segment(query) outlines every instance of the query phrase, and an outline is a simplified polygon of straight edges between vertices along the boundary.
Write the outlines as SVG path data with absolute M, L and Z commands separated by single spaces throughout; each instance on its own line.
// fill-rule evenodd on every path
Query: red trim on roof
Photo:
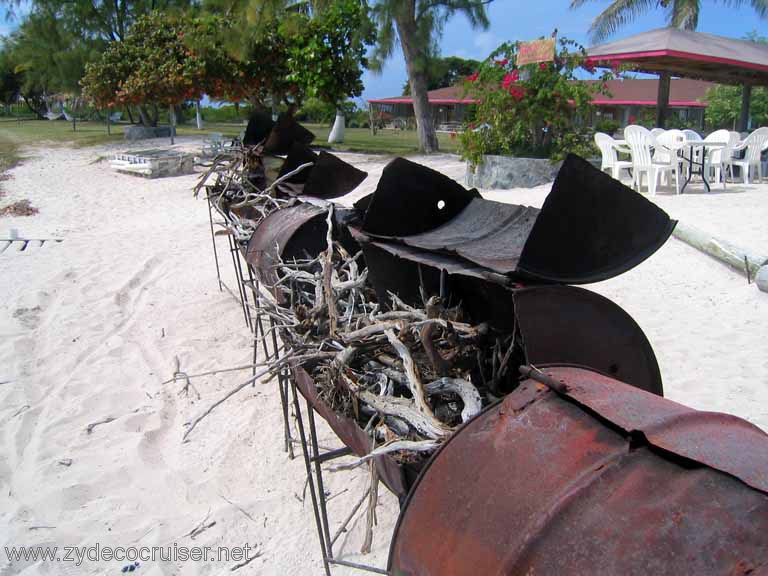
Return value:
M 670 56 L 705 62 L 735 65 L 745 68 L 750 68 L 764 71 L 768 71 L 768 65 L 763 65 L 755 63 L 720 57 L 710 56 L 674 50 L 658 50 L 654 51 L 646 51 L 597 55 L 586 58 L 588 62 L 596 62 L 608 60 L 632 60 L 664 56 Z
M 610 105 L 622 106 L 651 106 L 655 107 L 657 105 L 656 101 L 642 100 L 625 100 L 593 99 L 591 104 L 595 105 L 612 106 Z M 668 105 L 672 107 L 707 107 L 709 103 L 698 101 L 676 101 L 670 100 Z
M 429 99 L 429 104 L 475 104 L 479 102 L 479 100 L 469 99 Z M 394 104 L 412 104 L 413 102 L 411 98 L 404 97 L 402 98 L 372 99 L 367 101 L 370 103 L 376 103 L 385 104 L 389 103 Z

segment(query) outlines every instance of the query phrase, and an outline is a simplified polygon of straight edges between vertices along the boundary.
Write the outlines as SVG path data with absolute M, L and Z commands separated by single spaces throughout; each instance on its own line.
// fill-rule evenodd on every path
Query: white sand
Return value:
M 237 302 L 217 288 L 205 202 L 190 195 L 196 176 L 151 180 L 116 174 L 95 160 L 124 145 L 79 150 L 42 148 L 14 172 L 0 205 L 25 197 L 41 210 L 36 217 L 0 219 L 0 239 L 16 228 L 22 237 L 62 237 L 63 243 L 0 256 L 0 545 L 117 546 L 257 546 L 263 555 L 235 574 L 321 574 L 321 563 L 310 502 L 300 503 L 305 477 L 302 459 L 288 460 L 282 451 L 282 425 L 276 386 L 271 383 L 248 388 L 201 424 L 186 444 L 181 444 L 184 424 L 248 374 L 225 374 L 192 381 L 202 397 L 179 395 L 181 383 L 161 385 L 173 373 L 174 355 L 179 357 L 182 369 L 191 373 L 250 362 L 250 339 Z M 697 408 L 733 413 L 768 429 L 768 297 L 725 266 L 672 239 L 653 257 L 623 276 L 591 287 L 623 306 L 645 331 L 657 353 L 668 397 Z M 675 217 L 760 251 L 768 246 L 768 185 L 732 188 L 728 194 L 659 195 L 656 200 Z M 383 490 L 372 555 L 354 556 L 362 540 L 362 520 L 341 541 L 344 558 L 384 566 L 397 510 L 396 500 Z M 0 550 L 0 574 L 118 574 L 120 562 L 7 564 Z M 325 474 L 331 494 L 349 490 L 329 503 L 332 518 L 341 520 L 367 484 L 365 472 Z M 136 575 L 226 574 L 234 563 L 147 562 Z M 385 161 L 381 156 L 343 155 L 371 173 L 360 189 L 343 200 L 348 203 L 374 187 Z M 488 193 L 488 198 L 540 206 L 549 187 Z M 429 158 L 425 162 L 460 180 L 464 167 L 454 155 Z M 194 540 L 186 535 L 206 517 L 217 523 Z M 225 280 L 233 286 L 231 262 L 220 249 Z M 86 434 L 86 425 L 108 417 L 117 419 Z M 339 446 L 324 426 L 323 445 Z M 73 461 L 69 468 L 57 462 L 67 457 Z

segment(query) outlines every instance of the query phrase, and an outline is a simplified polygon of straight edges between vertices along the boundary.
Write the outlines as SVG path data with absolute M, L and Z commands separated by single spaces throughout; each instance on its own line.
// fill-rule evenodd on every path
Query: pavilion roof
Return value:
M 617 61 L 635 71 L 657 74 L 667 71 L 675 76 L 732 84 L 768 85 L 768 45 L 709 34 L 666 27 L 645 32 L 616 41 L 592 47 L 587 51 L 590 61 L 599 66 L 610 66 Z

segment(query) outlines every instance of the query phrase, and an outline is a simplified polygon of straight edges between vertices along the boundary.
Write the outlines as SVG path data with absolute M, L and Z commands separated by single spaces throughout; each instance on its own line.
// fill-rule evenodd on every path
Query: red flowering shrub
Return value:
M 482 129 L 474 130 L 472 125 L 460 135 L 460 154 L 473 165 L 479 164 L 485 155 L 493 154 L 544 157 L 560 159 L 570 152 L 589 154 L 592 149 L 592 133 L 579 124 L 580 119 L 588 117 L 594 93 L 607 91 L 606 81 L 614 76 L 611 72 L 603 72 L 598 82 L 578 82 L 575 73 L 578 68 L 592 66 L 586 60 L 586 53 L 582 46 L 562 37 L 553 62 L 515 66 L 517 43 L 504 43 L 488 58 L 466 84 L 467 94 L 478 101 L 475 118 Z

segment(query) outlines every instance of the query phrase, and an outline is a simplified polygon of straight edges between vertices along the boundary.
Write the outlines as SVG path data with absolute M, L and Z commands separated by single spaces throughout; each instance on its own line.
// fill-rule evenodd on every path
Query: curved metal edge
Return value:
M 677 223 L 655 204 L 578 156 L 569 154 L 562 166 L 524 247 L 517 268 L 518 272 L 530 278 L 568 284 L 585 284 L 597 282 L 617 276 L 636 266 L 656 252 L 668 239 Z M 583 270 L 568 271 L 558 270 L 552 264 L 558 262 L 580 262 L 584 263 Z M 600 254 L 619 242 L 623 243 L 624 253 Z M 605 263 L 596 266 L 591 260 Z
M 435 459 L 439 457 L 442 451 L 463 431 L 470 425 L 490 412 L 497 409 L 499 405 L 504 402 L 505 396 L 492 403 L 476 414 L 466 422 L 461 424 L 433 453 L 430 457 L 424 464 L 417 477 L 411 486 L 405 498 L 401 501 L 400 512 L 393 530 L 387 560 L 387 571 L 394 576 L 398 576 L 392 573 L 392 567 L 394 548 L 401 525 L 404 519 L 404 514 L 407 509 L 419 486 Z
M 328 406 L 317 394 L 317 387 L 314 380 L 308 372 L 300 367 L 293 367 L 294 378 L 299 391 L 325 421 L 340 441 L 358 456 L 362 457 L 371 452 L 369 438 L 354 420 L 340 415 Z M 400 499 L 408 492 L 408 481 L 405 467 L 396 462 L 391 456 L 385 455 L 374 458 L 381 480 L 390 492 Z
M 537 366 L 549 364 L 583 366 L 646 391 L 663 397 L 663 382 L 657 359 L 648 338 L 634 319 L 620 306 L 604 296 L 581 287 L 550 285 L 526 287 L 514 291 L 515 311 L 523 336 L 528 362 Z M 607 340 L 606 345 L 588 340 Z M 556 341 L 558 334 L 562 338 Z

